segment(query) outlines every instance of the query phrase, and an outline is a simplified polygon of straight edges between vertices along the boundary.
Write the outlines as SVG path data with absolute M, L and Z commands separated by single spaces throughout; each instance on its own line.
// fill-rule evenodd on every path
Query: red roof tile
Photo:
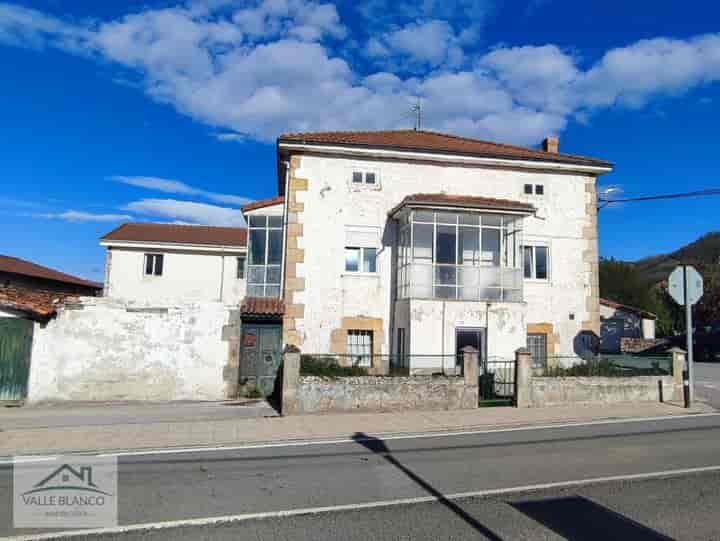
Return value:
M 71 294 L 12 287 L 0 287 L 0 307 L 25 313 L 35 319 L 48 319 L 56 313 L 56 305 L 66 300 L 77 297 Z
M 103 236 L 100 240 L 107 241 L 156 242 L 175 244 L 185 244 L 219 246 L 247 246 L 247 229 L 239 227 L 222 227 L 149 223 L 125 223 Z
M 409 206 L 455 207 L 500 210 L 533 213 L 535 209 L 534 205 L 519 201 L 483 197 L 454 195 L 439 193 L 430 194 L 426 193 L 419 193 L 406 196 L 402 201 L 389 212 L 391 216 L 398 212 L 402 207 Z
M 58 282 L 69 284 L 82 286 L 95 289 L 102 289 L 103 285 L 99 283 L 57 271 L 53 269 L 39 265 L 35 263 L 15 257 L 0 255 L 0 272 L 4 272 L 19 275 Z
M 281 299 L 272 297 L 245 297 L 242 302 L 241 307 L 241 314 L 244 315 L 267 316 L 280 316 L 284 314 L 285 307 L 283 302 Z
M 611 162 L 593 158 L 561 153 L 552 153 L 524 147 L 497 143 L 453 135 L 421 130 L 389 130 L 387 131 L 366 131 L 291 133 L 281 135 L 278 139 L 278 143 L 328 144 L 352 147 L 380 148 L 457 154 L 493 158 L 554 162 L 601 167 L 612 167 Z
M 277 196 L 272 198 L 261 200 L 255 201 L 251 203 L 245 205 L 240 209 L 245 212 L 279 204 L 283 204 L 286 199 L 282 196 Z

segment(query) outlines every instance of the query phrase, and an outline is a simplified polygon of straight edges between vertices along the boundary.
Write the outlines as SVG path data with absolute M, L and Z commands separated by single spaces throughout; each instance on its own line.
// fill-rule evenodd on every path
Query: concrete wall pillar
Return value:
M 282 388 L 281 415 L 291 415 L 295 413 L 297 400 L 297 389 L 299 381 L 300 364 L 301 352 L 296 346 L 288 345 L 283 353 L 282 376 Z
M 467 385 L 478 385 L 478 377 L 479 351 L 471 346 L 467 346 L 462 349 L 463 353 L 463 371 L 465 383 Z
M 532 357 L 530 351 L 526 348 L 519 348 L 515 354 L 515 406 L 519 408 L 532 407 L 531 387 L 532 371 L 533 373 L 532 362 Z
M 672 356 L 673 380 L 673 395 L 672 400 L 681 402 L 684 400 L 683 391 L 683 372 L 686 367 L 686 351 L 676 346 L 669 350 Z

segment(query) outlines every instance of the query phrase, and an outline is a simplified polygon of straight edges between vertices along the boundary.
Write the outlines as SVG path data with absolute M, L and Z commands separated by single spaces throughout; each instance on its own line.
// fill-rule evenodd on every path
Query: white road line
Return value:
M 0 541 L 10 541 L 53 540 L 61 538 L 106 534 L 120 534 L 139 531 L 167 529 L 183 527 L 202 526 L 236 523 L 244 521 L 329 513 L 435 502 L 441 499 L 452 500 L 474 497 L 488 497 L 543 490 L 576 487 L 609 482 L 645 480 L 685 475 L 720 471 L 720 465 L 702 467 L 670 470 L 645 473 L 610 476 L 492 489 L 432 496 L 399 499 L 321 507 L 292 509 L 258 513 L 252 513 L 129 525 L 94 529 L 62 531 L 45 534 L 9 537 L 0 538 Z
M 332 439 L 326 439 L 290 440 L 252 444 L 198 447 L 155 449 L 123 449 L 106 452 L 81 451 L 68 454 L 104 457 L 121 457 L 162 455 L 235 451 L 277 448 L 348 444 L 366 441 L 376 438 L 380 438 L 386 441 L 412 439 L 424 439 L 459 436 L 502 433 L 578 427 L 607 425 L 707 417 L 720 416 L 720 413 L 698 413 L 647 417 L 626 418 L 556 424 L 534 425 L 492 429 L 474 429 L 458 431 L 436 431 L 432 432 L 399 434 L 389 433 L 370 433 L 367 438 L 354 439 L 349 437 Z M 14 459 L 0 459 L 0 465 L 12 464 Z M 33 455 L 28 455 L 25 459 L 32 459 Z M 50 460 L 45 457 L 39 457 L 43 460 Z
M 96 455 L 101 457 L 143 456 L 187 453 L 263 449 L 269 448 L 348 444 L 372 440 L 379 437 L 385 441 L 413 439 L 421 439 L 486 434 L 578 427 L 629 423 L 720 416 L 720 412 L 691 414 L 630 418 L 556 424 L 534 425 L 492 429 L 482 429 L 455 431 L 439 431 L 419 433 L 396 434 L 390 433 L 370 433 L 367 438 L 341 438 L 322 440 L 306 440 L 269 442 L 231 446 L 197 447 L 144 450 L 120 450 Z

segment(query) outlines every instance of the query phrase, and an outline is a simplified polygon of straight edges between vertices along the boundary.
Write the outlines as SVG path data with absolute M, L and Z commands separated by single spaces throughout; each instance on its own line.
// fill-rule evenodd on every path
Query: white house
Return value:
M 429 132 L 405 130 L 399 131 L 285 134 L 278 139 L 278 187 L 280 196 L 245 209 L 249 224 L 249 295 L 275 296 L 279 278 L 281 294 L 271 312 L 279 314 L 262 322 L 280 342 L 297 346 L 305 353 L 351 355 L 381 372 L 389 363 L 414 373 L 454 368 L 456 353 L 465 345 L 477 346 L 485 359 L 511 358 L 519 347 L 529 346 L 539 364 L 549 355 L 573 355 L 595 346 L 600 331 L 596 205 L 596 178 L 613 168 L 607 161 L 558 153 L 557 138 L 546 139 L 542 151 Z M 282 237 L 285 245 L 282 267 L 268 260 L 268 239 Z M 282 229 L 273 234 L 265 214 L 285 217 Z
M 118 300 L 145 303 L 202 302 L 221 302 L 229 305 L 239 304 L 245 294 L 246 230 L 242 228 L 196 226 L 145 223 L 126 223 L 113 230 L 101 238 L 101 245 L 107 247 L 104 296 Z

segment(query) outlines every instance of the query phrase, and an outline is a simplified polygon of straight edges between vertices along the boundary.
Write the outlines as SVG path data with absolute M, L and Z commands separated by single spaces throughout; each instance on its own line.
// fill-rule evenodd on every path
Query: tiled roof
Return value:
M 268 316 L 280 316 L 284 314 L 285 306 L 281 299 L 272 297 L 245 297 L 241 304 L 241 315 Z
M 657 315 L 651 312 L 646 311 L 639 308 L 634 307 L 615 302 L 607 299 L 601 298 L 600 300 L 600 304 L 607 306 L 611 308 L 622 310 L 631 313 L 635 314 L 640 317 L 648 319 L 657 319 Z
M 524 147 L 497 143 L 453 135 L 421 130 L 390 130 L 388 131 L 366 131 L 289 133 L 281 135 L 278 139 L 278 143 L 296 143 L 391 149 L 400 150 L 456 154 L 492 158 L 553 162 L 602 167 L 612 167 L 611 163 L 607 161 L 588 157 L 559 153 L 552 153 Z
M 286 199 L 282 196 L 277 196 L 272 198 L 261 200 L 255 201 L 251 203 L 244 205 L 241 210 L 245 212 L 279 204 L 283 204 Z
M 535 207 L 531 204 L 519 201 L 483 197 L 459 195 L 453 195 L 442 193 L 419 193 L 406 196 L 402 201 L 389 212 L 391 216 L 405 206 L 461 207 L 470 208 L 515 211 L 531 213 L 535 212 Z
M 149 223 L 125 223 L 103 236 L 101 240 L 108 241 L 155 242 L 177 244 L 184 244 L 218 246 L 247 246 L 247 232 L 246 228 L 204 226 Z
M 103 285 L 99 283 L 57 271 L 53 269 L 39 265 L 29 261 L 10 256 L 0 255 L 0 272 L 4 272 L 19 275 L 69 284 L 83 286 L 96 289 L 102 289 Z
M 75 296 L 70 294 L 13 287 L 0 287 L 0 308 L 4 308 L 19 311 L 27 314 L 34 319 L 46 320 L 55 314 L 57 304 L 71 298 L 75 298 Z

